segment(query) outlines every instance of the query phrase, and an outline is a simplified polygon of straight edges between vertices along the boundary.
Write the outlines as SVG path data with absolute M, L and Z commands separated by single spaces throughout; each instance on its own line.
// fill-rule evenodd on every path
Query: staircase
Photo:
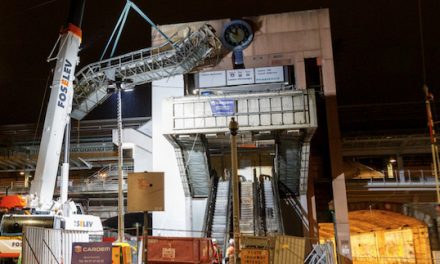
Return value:
M 301 142 L 300 138 L 290 137 L 280 137 L 279 147 L 278 160 L 278 176 L 280 181 L 288 188 L 290 192 L 296 195 L 299 194 L 300 189 L 301 165 Z
M 228 210 L 229 196 L 230 198 L 229 187 L 229 181 L 218 181 L 217 191 L 215 205 L 213 220 L 212 219 L 211 237 L 217 239 L 219 248 L 224 248 L 227 232 L 228 232 L 227 227 L 228 222 L 226 217 L 229 215 Z
M 202 136 L 194 136 L 196 137 L 182 138 L 176 139 L 176 143 L 180 148 L 182 157 L 181 157 L 184 167 L 179 170 L 185 170 L 185 174 L 190 175 L 190 176 L 187 180 L 190 190 L 190 195 L 193 197 L 207 197 L 210 191 L 209 184 L 210 178 L 209 159 L 207 149 Z

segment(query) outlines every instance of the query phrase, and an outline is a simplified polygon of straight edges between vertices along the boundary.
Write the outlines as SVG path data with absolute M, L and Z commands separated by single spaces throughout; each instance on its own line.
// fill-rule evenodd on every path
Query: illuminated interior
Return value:
M 353 263 L 431 263 L 431 253 L 427 226 L 422 222 L 414 218 L 390 211 L 378 210 L 360 210 L 358 211 L 349 212 L 349 218 L 351 246 L 353 257 Z M 333 223 L 319 223 L 319 236 L 321 244 L 330 241 L 334 244 L 334 232 Z

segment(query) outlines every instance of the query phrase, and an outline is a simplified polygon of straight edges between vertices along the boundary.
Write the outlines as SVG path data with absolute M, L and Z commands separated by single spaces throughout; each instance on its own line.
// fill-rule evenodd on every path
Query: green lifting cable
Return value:
M 142 10 L 138 8 L 138 6 L 129 0 L 127 1 L 116 24 L 112 33 L 109 39 L 101 56 L 100 60 L 104 60 L 103 59 L 113 39 L 114 41 L 110 57 L 113 57 L 115 51 L 120 37 L 130 10 L 132 8 L 158 32 L 175 48 L 177 47 L 174 42 L 154 24 L 152 20 L 148 18 L 148 17 Z M 115 38 L 116 31 L 117 34 Z

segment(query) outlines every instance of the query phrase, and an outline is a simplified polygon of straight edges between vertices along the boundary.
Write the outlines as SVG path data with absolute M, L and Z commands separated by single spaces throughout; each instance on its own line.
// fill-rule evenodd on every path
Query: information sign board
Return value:
M 217 87 L 222 86 L 226 86 L 226 73 L 223 69 L 223 71 L 216 71 L 200 72 L 199 75 L 199 87 L 202 88 Z
M 144 172 L 142 173 L 128 173 L 128 178 L 127 210 L 130 212 L 149 211 L 164 211 L 164 172 Z
M 227 85 L 234 85 L 253 84 L 254 82 L 254 69 L 252 68 L 250 69 L 245 69 L 227 70 L 226 73 L 227 81 Z
M 233 99 L 215 99 L 210 101 L 211 110 L 214 117 L 215 116 L 230 116 L 234 114 L 235 112 L 235 100 Z
M 275 67 L 267 67 L 255 68 L 255 83 L 264 83 L 283 82 L 284 80 L 284 70 L 283 66 L 277 66 Z
M 269 254 L 268 250 L 248 249 L 242 249 L 241 254 L 241 263 L 244 264 L 268 264 L 269 262 Z
M 72 259 L 71 264 L 103 264 L 112 263 L 112 243 L 108 242 L 91 242 L 87 243 L 83 242 L 73 242 L 72 245 Z

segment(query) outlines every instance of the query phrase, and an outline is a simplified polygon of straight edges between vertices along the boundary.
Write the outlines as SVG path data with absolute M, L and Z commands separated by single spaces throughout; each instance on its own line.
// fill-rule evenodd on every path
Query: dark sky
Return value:
M 231 18 L 318 8 L 330 8 L 332 33 L 341 127 L 347 133 L 355 133 L 359 131 L 420 129 L 425 127 L 426 120 L 422 87 L 422 67 L 418 7 L 418 0 L 385 0 L 367 1 L 340 0 L 326 1 L 311 0 L 305 1 L 283 0 L 246 0 L 238 1 L 176 0 L 142 1 L 134 1 L 156 24 L 167 24 L 212 19 Z M 56 40 L 60 27 L 66 20 L 68 9 L 68 0 L 28 0 L 24 1 L 5 1 L 0 11 L 0 86 L 3 101 L 0 105 L 0 124 L 35 123 L 43 100 L 50 69 L 46 59 Z M 125 3 L 121 0 L 87 0 L 83 23 L 83 47 L 80 66 L 97 61 Z M 440 22 L 440 0 L 421 0 L 427 83 L 435 96 L 440 97 L 440 36 L 438 26 Z M 126 24 L 126 29 L 121 37 L 118 54 L 147 47 L 150 33 L 148 24 L 132 12 Z M 130 97 L 130 102 L 124 104 L 126 114 L 131 115 L 130 106 L 137 105 L 141 113 L 148 114 L 149 88 L 143 87 Z M 99 109 L 91 116 L 100 117 L 104 113 L 111 116 L 107 107 Z

